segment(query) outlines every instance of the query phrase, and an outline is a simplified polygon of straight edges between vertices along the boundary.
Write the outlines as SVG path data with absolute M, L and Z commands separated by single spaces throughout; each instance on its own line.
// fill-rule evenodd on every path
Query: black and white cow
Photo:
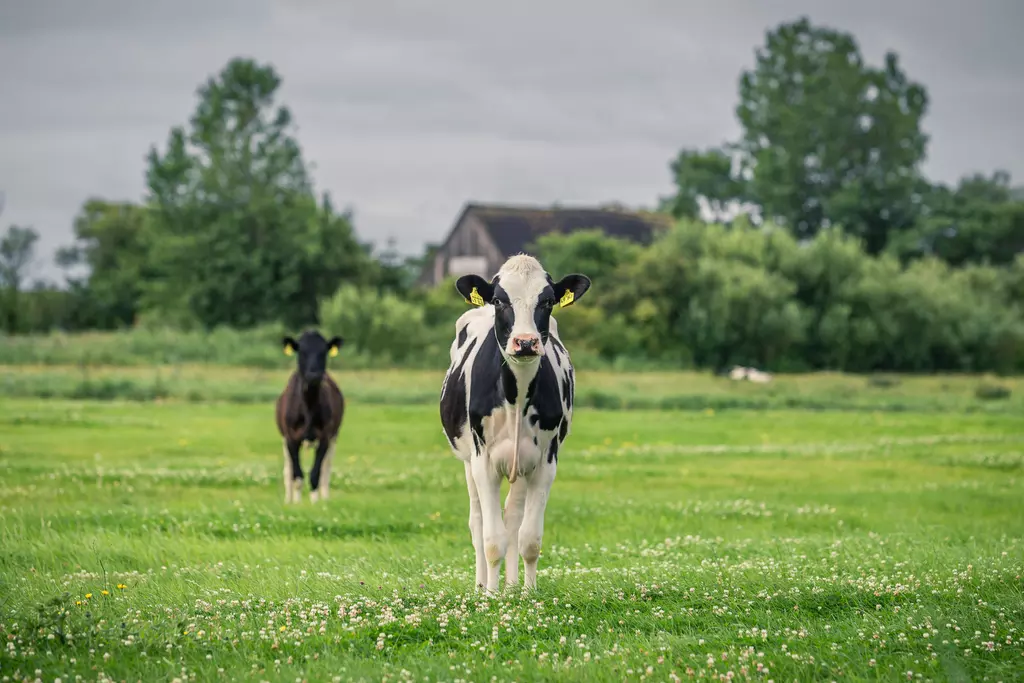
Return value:
M 475 274 L 458 278 L 456 288 L 468 302 L 478 307 L 459 316 L 440 401 L 440 415 L 445 434 L 456 456 L 464 462 L 470 502 L 469 526 L 476 555 L 476 584 L 490 592 L 497 591 L 500 559 L 506 560 L 506 585 L 517 585 L 520 553 L 524 559 L 524 586 L 535 589 L 538 558 L 541 548 L 545 508 L 556 472 L 559 449 L 569 432 L 573 413 L 574 373 L 567 350 L 559 340 L 556 320 L 550 315 L 555 306 L 567 307 L 581 298 L 591 285 L 589 277 L 571 273 L 555 283 L 535 258 L 521 253 L 508 259 L 490 282 Z M 500 491 L 503 477 L 510 479 L 503 524 Z

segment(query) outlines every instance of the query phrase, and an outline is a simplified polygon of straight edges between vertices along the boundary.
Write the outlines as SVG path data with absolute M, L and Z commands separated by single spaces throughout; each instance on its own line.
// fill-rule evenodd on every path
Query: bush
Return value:
M 320 304 L 321 327 L 330 333 L 342 336 L 355 350 L 374 357 L 378 363 L 387 364 L 393 363 L 418 365 L 437 357 L 437 349 L 429 342 L 433 341 L 426 324 L 424 307 L 406 301 L 391 293 L 378 293 L 375 289 L 343 285 L 334 296 Z
M 1011 395 L 1011 390 L 1007 387 L 995 384 L 983 383 L 976 388 L 975 395 L 978 399 L 985 400 L 1003 400 L 1008 399 Z

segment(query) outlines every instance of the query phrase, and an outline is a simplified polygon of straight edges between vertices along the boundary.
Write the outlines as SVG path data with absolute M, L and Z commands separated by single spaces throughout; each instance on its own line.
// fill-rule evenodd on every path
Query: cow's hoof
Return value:
M 311 491 L 310 494 L 310 499 L 311 503 L 315 504 L 319 501 L 320 497 L 318 491 Z

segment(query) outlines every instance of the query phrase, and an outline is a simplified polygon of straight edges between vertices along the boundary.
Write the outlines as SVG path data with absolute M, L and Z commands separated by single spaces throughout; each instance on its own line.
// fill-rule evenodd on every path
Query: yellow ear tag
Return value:
M 473 287 L 470 294 L 470 303 L 476 306 L 483 306 L 485 303 L 483 298 L 479 293 L 477 288 Z
M 339 351 L 337 346 L 332 346 L 329 352 L 329 356 L 333 357 L 337 356 Z
M 559 301 L 560 307 L 566 307 L 572 304 L 575 298 L 574 292 L 568 289 Z
M 291 346 L 292 345 L 286 345 L 284 348 L 284 354 L 288 356 L 294 355 L 293 354 L 293 350 Z

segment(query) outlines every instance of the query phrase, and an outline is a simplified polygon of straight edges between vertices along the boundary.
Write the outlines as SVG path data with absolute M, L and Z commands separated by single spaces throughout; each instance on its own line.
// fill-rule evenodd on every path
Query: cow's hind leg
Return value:
M 289 452 L 288 440 L 284 440 L 283 445 L 283 473 L 284 495 L 284 504 L 291 504 L 292 476 L 292 469 L 291 460 Z
M 537 565 L 543 538 L 544 516 L 551 487 L 555 478 L 557 464 L 553 463 L 543 465 L 532 473 L 527 485 L 525 512 L 518 539 L 518 547 L 524 561 L 524 587 L 531 590 L 536 588 Z
M 475 571 L 477 588 L 485 588 L 487 580 L 487 565 L 484 553 L 483 538 L 483 519 L 481 511 L 480 500 L 470 463 L 465 463 L 465 472 L 470 504 L 469 526 L 473 545 L 475 550 Z
M 472 456 L 471 464 L 473 477 L 479 495 L 482 518 L 484 554 L 487 564 L 487 591 L 492 593 L 497 592 L 500 560 L 505 556 L 507 540 L 501 514 L 501 505 L 500 490 L 501 478 L 491 465 L 488 454 L 477 451 Z
M 301 442 L 285 439 L 284 444 L 284 469 L 285 503 L 299 502 L 301 493 L 303 473 L 301 468 L 300 457 Z
M 337 439 L 337 436 L 331 439 L 325 458 L 321 474 L 320 486 L 321 494 L 321 499 L 325 500 L 329 498 L 330 482 Z
M 505 556 L 505 578 L 507 587 L 518 585 L 519 563 L 518 536 L 524 513 L 527 489 L 527 483 L 524 478 L 520 478 L 510 486 L 505 502 L 504 521 L 507 538 L 507 548 Z

